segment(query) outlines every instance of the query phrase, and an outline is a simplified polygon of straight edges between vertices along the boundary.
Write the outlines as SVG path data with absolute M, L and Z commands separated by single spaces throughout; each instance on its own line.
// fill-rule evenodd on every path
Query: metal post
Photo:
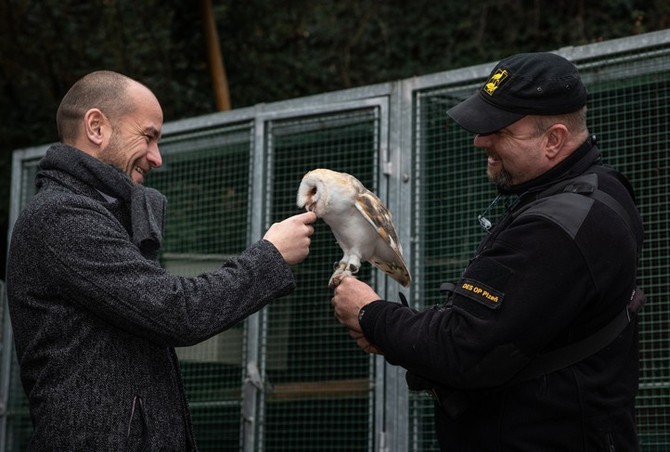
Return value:
M 13 345 L 12 344 L 13 339 L 6 298 L 5 282 L 0 281 L 0 306 L 2 306 L 2 341 L 1 352 L 0 381 L 0 452 L 4 452 L 6 447 L 7 409 L 9 398 L 9 391 Z

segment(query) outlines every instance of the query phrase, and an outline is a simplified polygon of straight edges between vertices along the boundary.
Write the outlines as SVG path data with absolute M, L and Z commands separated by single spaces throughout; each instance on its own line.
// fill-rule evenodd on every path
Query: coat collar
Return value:
M 88 193 L 95 193 L 105 198 L 110 197 L 120 199 L 129 206 L 132 226 L 132 241 L 145 255 L 156 256 L 159 249 L 162 244 L 167 199 L 156 190 L 139 184 L 134 184 L 126 174 L 112 166 L 93 157 L 74 147 L 59 143 L 51 146 L 44 157 L 40 162 L 36 183 L 38 190 L 42 188 L 48 179 L 59 180 L 62 184 L 64 180 L 78 181 L 78 185 Z

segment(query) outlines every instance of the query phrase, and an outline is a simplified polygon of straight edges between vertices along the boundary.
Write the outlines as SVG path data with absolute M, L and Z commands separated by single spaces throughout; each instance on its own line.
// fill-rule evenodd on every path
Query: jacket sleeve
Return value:
M 576 236 L 543 215 L 526 215 L 516 221 L 501 233 L 471 261 L 458 282 L 450 305 L 443 309 L 430 309 L 417 313 L 396 303 L 381 301 L 367 305 L 360 323 L 368 340 L 378 346 L 390 363 L 402 366 L 416 374 L 451 387 L 461 389 L 494 387 L 509 380 L 540 352 L 582 339 L 603 325 L 621 309 L 635 277 L 635 246 L 622 227 L 598 228 L 602 223 L 583 226 Z M 599 210 L 595 215 L 607 214 Z
M 154 262 L 143 257 L 125 230 L 108 211 L 92 201 L 66 197 L 56 204 L 37 206 L 29 222 L 29 235 L 24 246 L 27 256 L 44 267 L 38 273 L 50 275 L 53 296 L 67 300 L 119 327 L 161 345 L 184 346 L 195 344 L 232 326 L 263 307 L 272 300 L 290 293 L 295 285 L 292 271 L 272 244 L 264 240 L 255 243 L 239 255 L 224 262 L 218 270 L 193 277 L 182 277 L 169 273 Z M 45 224 L 49 224 L 50 228 L 41 228 Z

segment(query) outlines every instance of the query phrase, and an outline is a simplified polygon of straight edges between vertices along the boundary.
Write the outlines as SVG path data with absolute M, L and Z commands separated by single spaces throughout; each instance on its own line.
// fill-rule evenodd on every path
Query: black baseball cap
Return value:
M 527 115 L 556 115 L 574 112 L 580 109 L 586 104 L 587 92 L 575 65 L 563 57 L 552 53 L 539 52 L 517 54 L 501 60 L 495 67 L 479 91 L 467 99 L 447 111 L 448 115 L 463 128 L 476 134 L 487 134 L 501 129 L 517 121 Z

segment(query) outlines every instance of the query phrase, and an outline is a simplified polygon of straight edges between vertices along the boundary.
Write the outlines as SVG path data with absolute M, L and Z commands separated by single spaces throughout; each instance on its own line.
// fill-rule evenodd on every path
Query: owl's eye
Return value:
M 312 195 L 312 196 L 316 194 L 317 192 L 317 187 L 313 187 L 311 191 L 310 190 L 310 195 Z

